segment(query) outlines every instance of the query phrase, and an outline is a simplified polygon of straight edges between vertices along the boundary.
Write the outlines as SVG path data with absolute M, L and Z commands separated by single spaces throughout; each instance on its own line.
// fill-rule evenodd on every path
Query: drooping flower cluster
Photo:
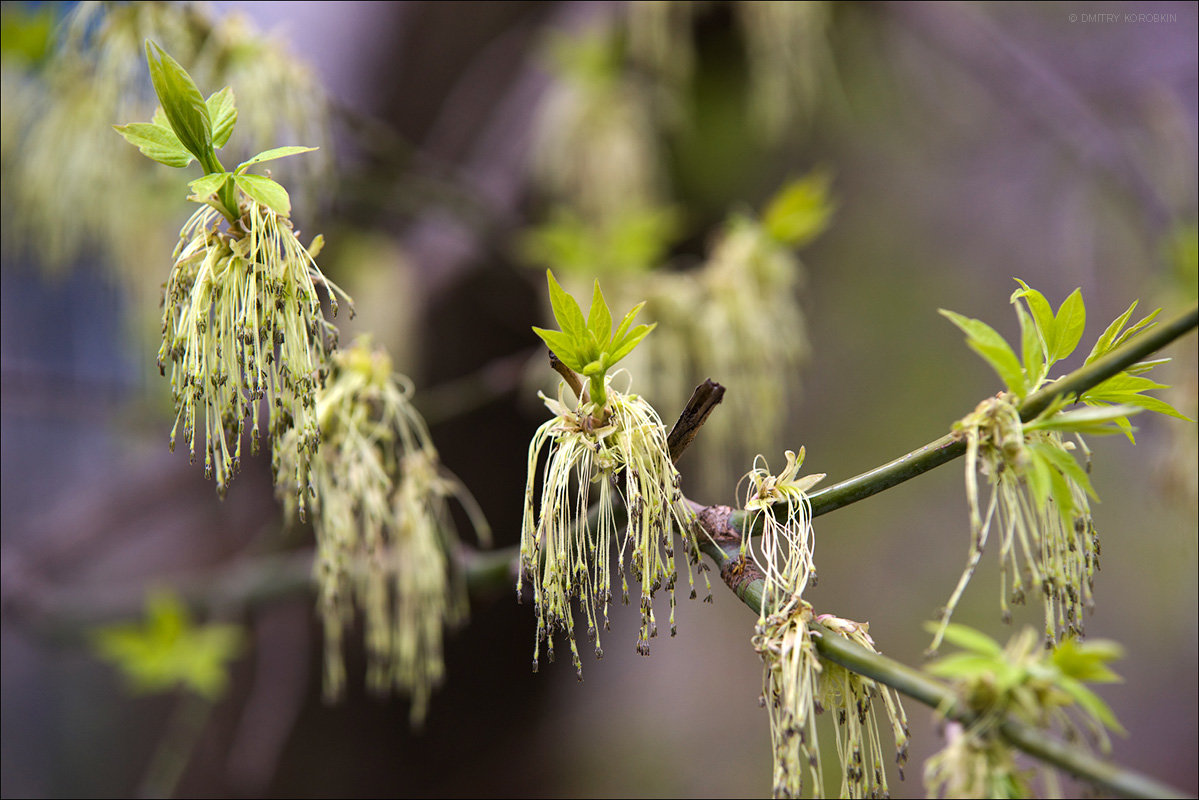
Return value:
M 1099 564 L 1100 542 L 1091 517 L 1088 496 L 1094 494 L 1088 476 L 1072 455 L 1075 443 L 1064 441 L 1060 432 L 1023 424 L 1011 398 L 1003 393 L 980 404 L 974 412 L 954 425 L 967 444 L 965 461 L 967 498 L 970 510 L 972 536 L 968 564 L 941 617 L 941 623 L 931 648 L 935 650 L 958 602 L 987 545 L 993 522 L 998 522 L 1001 573 L 1000 606 L 1005 619 L 1010 620 L 1009 602 L 1022 604 L 1029 593 L 1043 597 L 1046 641 L 1055 642 L 1062 633 L 1082 634 L 1084 626 L 1083 613 L 1093 605 L 1093 578 Z M 991 486 L 991 495 L 984 508 L 980 504 L 978 477 L 981 472 Z
M 805 450 L 801 447 L 799 454 L 789 450 L 785 452 L 786 466 L 778 476 L 772 475 L 761 455 L 756 458 L 754 467 L 741 481 L 746 488 L 742 507 L 753 514 L 751 525 L 756 528 L 760 519 L 762 531 L 757 547 L 753 546 L 750 535 L 742 538 L 742 556 L 749 554 L 765 577 L 764 605 L 785 602 L 793 595 L 802 597 L 809 583 L 815 584 L 817 576 L 814 561 L 814 537 L 807 491 L 825 477 L 823 473 L 797 477 L 804 460 Z M 775 512 L 775 505 L 782 506 L 782 511 Z
M 1078 394 L 1067 390 L 1047 404 L 1025 409 L 1022 404 L 1051 389 L 1050 370 L 1055 362 L 1070 356 L 1081 340 L 1087 315 L 1081 293 L 1076 288 L 1055 311 L 1044 296 L 1017 278 L 1020 286 L 1010 297 L 1021 326 L 1021 356 L 988 324 L 942 309 L 941 313 L 966 333 L 968 345 L 986 360 L 1004 382 L 1007 390 L 980 403 L 973 412 L 954 424 L 954 432 L 966 445 L 966 490 L 970 513 L 971 541 L 967 566 L 943 611 L 930 650 L 938 648 L 952 614 L 981 557 L 994 521 L 998 520 L 1001 570 L 1001 612 L 1010 620 L 1009 602 L 1022 603 L 1029 591 L 1043 596 L 1046 642 L 1052 646 L 1063 634 L 1080 635 L 1083 631 L 1083 612 L 1092 605 L 1092 584 L 1100 550 L 1088 503 L 1095 495 L 1087 471 L 1072 455 L 1077 446 L 1063 437 L 1074 433 L 1078 448 L 1090 459 L 1082 435 L 1124 434 L 1133 442 L 1129 416 L 1144 409 L 1182 417 L 1171 405 L 1145 392 L 1166 388 L 1143 375 L 1162 361 L 1141 362 Z M 1130 325 L 1136 301 L 1100 335 L 1086 360 L 1087 365 L 1106 356 L 1139 331 L 1150 329 L 1160 309 Z M 980 505 L 978 478 L 980 472 L 992 487 L 985 509 Z M 1086 406 L 1067 409 L 1076 400 Z M 1033 420 L 1023 417 L 1039 411 Z
M 459 541 L 447 502 L 455 497 L 465 508 L 480 539 L 489 539 L 489 530 L 467 490 L 443 469 L 424 422 L 410 402 L 411 389 L 396 378 L 387 355 L 364 340 L 333 356 L 331 378 L 316 399 L 315 417 L 321 431 L 321 448 L 311 462 L 311 492 L 285 492 L 290 505 L 312 506 L 318 547 L 315 571 L 320 593 L 319 605 L 325 633 L 325 689 L 328 697 L 340 696 L 346 679 L 341 647 L 344 631 L 353 624 L 355 606 L 363 613 L 368 661 L 367 686 L 383 694 L 394 688 L 412 697 L 411 718 L 415 724 L 423 721 L 431 692 L 443 679 L 442 632 L 464 621 L 468 610 L 464 583 L 453 562 Z M 285 437 L 282 448 L 284 469 L 294 469 L 303 433 L 294 429 Z
M 746 530 L 761 528 L 760 542 L 753 546 L 748 535 L 742 539 L 742 556 L 749 555 L 763 575 L 762 605 L 752 644 L 765 665 L 762 699 L 770 714 L 774 761 L 774 797 L 800 797 L 807 772 L 815 797 L 825 796 L 815 716 L 825 710 L 833 711 L 842 776 L 841 797 L 875 796 L 888 790 L 873 700 L 881 698 L 892 727 L 900 763 L 907 759 L 907 721 L 897 695 L 888 688 L 819 657 L 814 636 L 839 634 L 874 652 L 867 625 L 828 615 L 813 616 L 812 607 L 801 595 L 816 580 L 810 506 L 806 492 L 825 476 L 820 474 L 797 477 L 805 456 L 802 447 L 799 454 L 787 450 L 787 466 L 775 477 L 760 457 L 742 482 L 746 488 L 742 507 L 751 514 Z M 816 622 L 826 627 L 812 629 Z
M 837 742 L 837 750 L 842 769 L 840 796 L 854 798 L 888 796 L 888 786 L 875 703 L 881 699 L 894 741 L 900 778 L 904 778 L 902 765 L 907 761 L 909 736 L 906 714 L 895 690 L 847 669 L 831 661 L 826 661 L 821 675 L 819 705 L 832 710 Z M 878 652 L 868 632 L 869 623 L 860 623 L 825 614 L 816 617 L 815 622 L 873 652 Z
M 205 470 L 222 496 L 239 468 L 247 417 L 251 420 L 252 453 L 259 443 L 259 403 L 266 400 L 275 482 L 293 481 L 301 500 L 308 480 L 308 462 L 319 445 L 320 433 L 314 414 L 316 393 L 326 379 L 326 353 L 337 346 L 337 328 L 324 319 L 318 287 L 322 287 L 335 316 L 339 297 L 350 299 L 322 274 L 315 261 L 324 240 L 317 235 L 306 248 L 301 243 L 290 219 L 291 203 L 288 191 L 271 177 L 249 173 L 252 166 L 308 152 L 314 148 L 289 145 L 262 151 L 227 172 L 216 152 L 227 144 L 240 115 L 230 86 L 204 97 L 188 71 L 153 41 L 146 40 L 145 53 L 154 89 L 162 104 L 149 121 L 114 126 L 114 130 L 154 161 L 177 169 L 197 162 L 204 171 L 203 177 L 190 181 L 191 201 L 201 205 L 182 228 L 163 296 L 162 343 L 156 360 L 163 375 L 169 361 L 176 417 L 171 436 L 172 451 L 181 432 L 194 461 L 200 424 L 204 427 Z M 292 453 L 284 454 L 282 439 L 294 429 L 300 435 L 289 438 Z M 287 455 L 291 475 L 279 468 Z
M 773 754 L 773 796 L 779 798 L 802 797 L 805 772 L 811 782 L 813 797 L 825 797 L 816 724 L 820 676 L 823 668 L 808 625 L 814 618 L 811 605 L 796 595 L 768 614 L 764 614 L 756 626 L 752 645 L 765 664 L 762 700 L 769 714 Z
M 675 534 L 682 538 L 691 598 L 696 596 L 691 565 L 699 563 L 696 518 L 679 489 L 679 476 L 669 456 L 664 427 L 655 410 L 641 397 L 612 389 L 607 378 L 607 417 L 600 423 L 593 414 L 600 410 L 590 403 L 571 411 L 561 389 L 557 400 L 542 397 L 554 416 L 540 427 L 530 443 L 521 546 L 522 578 L 517 582 L 518 597 L 526 575 L 531 582 L 538 623 L 533 667 L 537 669 L 542 641 L 546 643 L 548 657 L 553 660 L 555 633 L 566 632 L 576 670 L 582 676 L 570 600 L 576 600 L 586 620 L 588 636 L 594 639 L 597 657 L 602 657 L 600 626 L 607 630 L 611 587 L 610 551 L 616 543 L 623 599 L 628 602 L 626 564 L 641 585 L 640 608 L 642 618 L 637 648 L 641 654 L 649 653 L 649 639 L 657 635 L 657 621 L 652 605 L 655 592 L 665 587 L 670 597 L 670 629 L 675 635 Z M 598 491 L 597 517 L 592 521 L 588 512 L 593 485 Z M 539 462 L 546 453 L 539 502 L 535 502 Z M 617 522 L 615 503 L 619 497 L 628 516 L 623 525 Z
M 902 765 L 906 762 L 909 737 L 907 718 L 896 691 L 819 656 L 815 637 L 840 635 L 873 652 L 877 652 L 866 624 L 827 615 L 815 616 L 809 603 L 795 594 L 759 619 L 752 642 L 764 665 L 762 702 L 769 712 L 773 751 L 773 797 L 797 798 L 803 795 L 805 775 L 811 783 L 811 797 L 826 797 L 815 715 L 829 710 L 833 718 L 841 773 L 840 797 L 851 798 L 887 796 L 888 787 L 876 707 L 880 700 L 890 726 L 902 778 Z
M 194 459 L 201 424 L 206 476 L 213 477 L 222 496 L 239 468 L 244 429 L 249 418 L 252 450 L 257 451 L 259 435 L 258 401 L 267 400 L 269 437 L 274 444 L 272 459 L 277 481 L 291 481 L 300 488 L 307 485 L 308 462 L 319 444 L 320 433 L 315 414 L 316 393 L 324 381 L 326 352 L 336 345 L 337 328 L 324 319 L 317 287 L 323 286 L 336 313 L 338 288 L 323 276 L 314 260 L 321 247 L 321 237 L 303 247 L 287 217 L 247 196 L 243 196 L 237 228 L 224 228 L 222 214 L 211 205 L 202 206 L 183 227 L 164 295 L 163 340 L 157 360 L 162 371 L 170 364 L 172 389 L 177 413 L 171 436 L 172 450 L 180 433 Z M 288 440 L 290 472 L 281 468 L 284 458 L 283 436 L 294 428 L 301 434 Z

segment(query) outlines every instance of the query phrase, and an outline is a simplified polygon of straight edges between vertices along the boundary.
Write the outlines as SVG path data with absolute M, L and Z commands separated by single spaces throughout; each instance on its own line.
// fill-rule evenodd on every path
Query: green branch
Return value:
M 1020 404 L 1021 420 L 1028 421 L 1038 415 L 1057 397 L 1075 397 L 1145 358 L 1196 327 L 1199 322 L 1199 305 L 1172 320 L 1157 326 L 1108 354 L 1033 393 Z M 965 442 L 951 433 L 877 468 L 813 493 L 809 497 L 813 517 L 827 513 L 883 491 L 962 456 L 966 449 Z M 742 512 L 735 512 L 730 524 L 739 531 L 745 531 L 746 515 Z M 750 533 L 761 533 L 756 527 Z
M 1152 778 L 1101 759 L 1082 749 L 1068 746 L 1035 727 L 1009 717 L 998 727 L 999 732 L 1010 744 L 1048 764 L 1052 765 L 1122 796 L 1152 798 L 1180 798 L 1188 796 Z M 877 681 L 937 710 L 946 718 L 968 725 L 977 718 L 977 714 L 962 704 L 950 687 L 907 665 L 871 651 L 816 624 L 813 628 L 822 635 L 812 637 L 821 657 L 838 664 L 853 672 Z M 701 549 L 716 562 L 727 585 L 756 614 L 761 608 L 763 582 L 752 565 L 747 565 L 740 557 L 737 532 L 727 525 L 723 529 L 709 530 L 713 538 L 702 542 Z M 712 508 L 700 516 L 706 527 L 713 524 L 719 525 L 722 517 L 731 524 L 733 515 L 729 510 Z

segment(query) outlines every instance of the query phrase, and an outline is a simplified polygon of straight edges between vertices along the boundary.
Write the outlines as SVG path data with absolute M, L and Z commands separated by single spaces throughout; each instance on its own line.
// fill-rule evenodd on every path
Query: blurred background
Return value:
M 410 731 L 405 698 L 377 699 L 363 690 L 361 645 L 350 635 L 348 697 L 334 706 L 321 701 L 321 637 L 310 586 L 311 529 L 284 526 L 265 458 L 250 459 L 222 503 L 198 466 L 165 446 L 173 419 L 168 384 L 156 371 L 160 296 L 178 229 L 189 213 L 181 174 L 141 158 L 109 125 L 148 118 L 154 104 L 140 42 L 153 37 L 190 68 L 205 93 L 232 84 L 242 113 L 234 139 L 251 152 L 282 144 L 321 145 L 318 155 L 273 172 L 292 191 L 297 227 L 328 240 L 321 267 L 356 299 L 357 317 L 337 320 L 344 341 L 370 331 L 413 381 L 443 461 L 477 497 L 502 547 L 518 542 L 528 438 L 547 415 L 535 392 L 553 385 L 529 326 L 548 324 L 543 268 L 583 288 L 598 274 L 617 313 L 648 297 L 647 319 L 661 322 L 632 378 L 670 424 L 690 387 L 710 376 L 729 392 L 680 468 L 693 500 L 733 504 L 737 479 L 761 452 L 777 472 L 785 449 L 807 448 L 805 470 L 844 480 L 933 440 L 1001 386 L 937 308 L 985 320 L 1013 340 L 1017 320 L 1006 302 L 1019 276 L 1056 303 L 1081 286 L 1090 319 L 1074 368 L 1105 326 L 1135 299 L 1172 317 L 1196 299 L 1197 6 L 1193 3 L 937 3 L 231 2 L 212 5 L 3 3 L 2 492 L 2 795 L 42 797 L 130 795 L 164 757 L 180 763 L 180 796 L 766 796 L 772 757 L 759 661 L 749 645 L 755 615 L 717 584 L 713 604 L 680 601 L 678 638 L 658 638 L 648 659 L 635 655 L 636 613 L 617 606 L 602 662 L 584 654 L 584 682 L 563 662 L 529 672 L 535 615 L 505 587 L 473 592 L 470 623 L 448 639 L 445 684 L 434 696 L 424 730 Z M 1196 425 L 1142 414 L 1135 447 L 1116 437 L 1091 441 L 1103 558 L 1087 634 L 1124 643 L 1123 682 L 1098 688 L 1127 729 L 1112 758 L 1196 793 Z M 928 642 L 922 626 L 947 599 L 966 560 L 969 526 L 959 463 L 817 520 L 815 610 L 867 622 L 881 652 L 915 665 Z M 178 694 L 136 696 L 88 644 L 94 626 L 140 618 L 146 589 L 170 586 L 203 620 L 242 625 L 248 638 L 220 701 L 192 728 Z M 778 191 L 808 175 L 810 226 L 759 273 L 727 266 L 736 230 L 750 230 Z M 995 556 L 988 552 L 955 617 L 1002 640 Z M 921 765 L 940 745 L 931 710 L 910 702 L 912 758 L 894 796 L 922 796 Z M 1196 417 L 1195 335 L 1166 350 L 1170 402 Z M 1041 624 L 1036 606 L 1020 610 L 1016 624 Z M 764 331 L 741 333 L 736 320 L 764 320 Z

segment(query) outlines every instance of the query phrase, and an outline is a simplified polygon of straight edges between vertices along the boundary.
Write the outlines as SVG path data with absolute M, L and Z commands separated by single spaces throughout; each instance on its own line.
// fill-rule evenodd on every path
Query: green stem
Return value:
M 606 415 L 607 398 L 606 389 L 604 382 L 604 376 L 602 373 L 597 375 L 593 375 L 589 377 L 589 399 L 593 403 L 601 410 L 600 413 Z
M 1101 759 L 1082 749 L 1064 744 L 1037 728 L 1009 717 L 998 728 L 1001 735 L 1013 746 L 1043 761 L 1122 796 L 1150 798 L 1178 798 L 1188 796 L 1150 777 Z M 961 703 L 951 688 L 907 665 L 871 651 L 818 625 L 813 629 L 821 634 L 812 638 L 822 657 L 861 675 L 875 680 L 935 709 L 946 718 L 969 724 L 977 718 L 977 714 Z M 701 549 L 716 562 L 727 585 L 755 613 L 760 613 L 763 597 L 763 581 L 753 576 L 752 569 L 734 569 L 742 563 L 735 531 L 730 528 L 708 531 L 714 538 L 701 540 Z
M 1058 396 L 1076 397 L 1155 352 L 1196 327 L 1199 322 L 1199 306 L 1193 306 L 1188 311 L 1165 323 L 1156 326 L 1110 353 L 1050 384 L 1026 398 L 1020 405 L 1021 420 L 1032 420 Z M 881 466 L 829 487 L 813 492 L 809 497 L 813 517 L 827 513 L 883 491 L 957 458 L 965 453 L 966 443 L 951 433 Z M 746 516 L 743 512 L 735 512 L 731 524 L 738 530 L 745 530 Z M 756 527 L 749 533 L 761 533 Z
M 174 795 L 184 771 L 198 743 L 213 706 L 211 701 L 197 694 L 185 691 L 181 696 L 139 788 L 138 796 L 146 798 L 167 798 Z
M 227 179 L 222 184 L 217 193 L 219 202 L 222 207 L 221 212 L 231 225 L 236 225 L 240 216 L 236 187 L 231 179 Z M 206 175 L 226 172 L 215 152 L 210 150 L 200 161 Z

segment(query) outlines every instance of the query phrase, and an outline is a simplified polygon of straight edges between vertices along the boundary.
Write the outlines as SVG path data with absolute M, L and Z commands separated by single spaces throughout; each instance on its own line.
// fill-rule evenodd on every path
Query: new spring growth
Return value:
M 925 780 L 931 797 L 1030 797 L 1029 774 L 1016 768 L 1011 748 L 999 734 L 999 728 L 1009 715 L 1036 726 L 1055 730 L 1069 740 L 1084 738 L 1105 753 L 1111 749 L 1106 730 L 1124 731 L 1107 704 L 1083 684 L 1121 680 L 1106 664 L 1123 654 L 1115 642 L 1097 640 L 1085 643 L 1066 638 L 1056 649 L 1046 651 L 1033 629 L 1025 628 L 1004 646 L 976 630 L 953 623 L 944 630 L 944 638 L 962 650 L 927 665 L 928 672 L 954 682 L 957 693 L 977 717 L 969 726 L 947 725 L 947 746 L 925 763 Z M 1045 781 L 1055 781 L 1052 770 L 1045 771 Z
M 967 501 L 970 509 L 971 543 L 967 565 L 941 616 L 930 650 L 938 648 L 952 614 L 982 556 L 994 523 L 998 521 L 1001 572 L 1000 607 L 1005 620 L 1010 618 L 1009 602 L 1022 603 L 1029 592 L 1041 595 L 1044 604 L 1046 641 L 1054 644 L 1063 633 L 1082 634 L 1084 610 L 1092 605 L 1092 590 L 1100 549 L 1088 502 L 1096 496 L 1089 479 L 1089 452 L 1081 435 L 1123 433 L 1133 440 L 1128 416 L 1145 408 L 1181 417 L 1170 405 L 1143 392 L 1166 387 L 1142 376 L 1160 361 L 1142 363 L 1107 380 L 1077 398 L 1088 406 L 1067 411 L 1065 399 L 1059 399 L 1032 420 L 1021 420 L 1019 401 L 1050 383 L 1049 367 L 1072 353 L 1082 337 L 1086 310 L 1077 289 L 1054 312 L 1045 297 L 1019 280 L 1020 288 L 1012 296 L 1021 327 L 1022 358 L 1018 358 L 1001 336 L 984 323 L 946 311 L 941 312 L 966 333 L 969 346 L 985 358 L 1005 382 L 1006 390 L 980 403 L 973 413 L 955 423 L 954 430 L 967 444 L 965 464 Z M 1136 302 L 1103 333 L 1087 358 L 1087 364 L 1118 346 L 1135 332 L 1151 327 L 1156 311 L 1125 330 Z M 981 505 L 978 483 L 980 473 L 992 487 L 989 499 Z M 1072 455 L 1076 449 L 1087 455 L 1085 468 Z M 1072 433 L 1075 443 L 1063 438 Z
M 248 173 L 250 166 L 312 150 L 304 147 L 279 147 L 260 153 L 228 173 L 215 154 L 229 140 L 238 116 L 232 91 L 228 87 L 204 99 L 185 69 L 149 40 L 145 48 L 155 90 L 162 105 L 150 122 L 116 126 L 116 130 L 153 160 L 180 169 L 198 160 L 206 175 L 191 182 L 190 200 L 202 205 L 183 226 L 164 293 L 163 339 L 157 359 L 162 372 L 170 361 L 176 419 L 171 435 L 172 451 L 180 432 L 194 460 L 200 423 L 204 428 L 205 473 L 215 479 L 221 496 L 239 467 L 247 417 L 251 419 L 251 450 L 256 452 L 260 438 L 258 402 L 266 398 L 276 482 L 292 481 L 297 489 L 300 514 L 308 481 L 308 464 L 321 438 L 315 415 L 315 396 L 326 375 L 326 352 L 336 346 L 337 328 L 323 318 L 318 287 L 324 288 L 335 316 L 339 297 L 350 299 L 321 273 L 315 262 L 323 241 L 319 235 L 304 247 L 289 218 L 291 204 L 286 190 L 272 178 Z M 300 435 L 288 439 L 293 451 L 285 455 L 279 445 L 285 434 L 295 429 Z
M 699 563 L 695 518 L 679 488 L 680 478 L 670 458 L 665 429 L 656 411 L 642 397 L 613 389 L 607 370 L 627 354 L 653 327 L 631 324 L 640 306 L 633 308 L 613 333 L 612 319 L 597 281 L 589 315 L 585 321 L 576 301 L 548 274 L 552 304 L 561 332 L 533 328 L 568 369 L 585 375 L 588 387 L 571 407 L 560 384 L 557 400 L 541 396 L 554 416 L 538 429 L 530 444 L 521 543 L 521 573 L 517 582 L 518 600 L 526 577 L 531 583 L 538 620 L 533 669 L 538 666 L 543 641 L 552 661 L 556 634 L 565 632 L 577 673 L 582 674 L 570 601 L 574 598 L 583 614 L 598 657 L 602 657 L 600 627 L 608 629 L 608 609 L 611 598 L 611 549 L 618 537 L 618 561 L 623 599 L 628 602 L 626 557 L 634 577 L 641 583 L 639 653 L 649 653 L 649 639 L 657 635 L 657 622 L 652 603 L 655 592 L 664 587 L 670 596 L 670 628 L 675 635 L 675 532 L 683 538 L 691 597 L 696 595 L 691 565 Z M 615 506 L 618 498 L 623 502 L 627 519 L 618 525 Z M 538 474 L 544 452 L 539 503 L 535 502 Z M 594 516 L 588 512 L 593 493 L 599 496 Z
M 745 487 L 743 509 L 753 515 L 748 524 L 755 525 L 759 516 L 763 519 L 761 536 L 757 547 L 752 546 L 749 535 L 742 538 L 742 556 L 750 555 L 764 576 L 763 617 L 766 606 L 783 602 L 791 595 L 801 598 L 809 583 L 815 584 L 814 538 L 807 492 L 826 476 L 822 473 L 798 477 L 798 472 L 804 461 L 805 451 L 802 446 L 798 454 L 790 450 L 785 451 L 786 467 L 776 476 L 772 474 L 762 456 L 756 456 L 753 469 L 742 478 L 741 485 Z M 783 506 L 781 512 L 774 509 L 775 505 Z
M 244 650 L 245 640 L 244 631 L 238 626 L 214 622 L 202 625 L 196 624 L 180 597 L 171 590 L 157 589 L 148 593 L 145 599 L 145 620 L 105 626 L 92 631 L 92 646 L 99 657 L 113 664 L 124 676 L 131 690 L 136 694 L 163 693 L 184 689 L 210 701 L 216 701 L 224 694 L 229 682 L 231 664 Z
M 443 469 L 424 422 L 410 403 L 411 387 L 393 372 L 390 358 L 364 338 L 333 356 L 331 374 L 324 390 L 318 392 L 315 413 L 324 440 L 311 464 L 313 525 L 317 540 L 315 575 L 319 588 L 319 606 L 325 634 L 325 692 L 332 699 L 341 695 L 345 680 L 342 646 L 343 633 L 353 625 L 355 606 L 363 612 L 368 663 L 367 686 L 380 694 L 395 689 L 411 697 L 412 724 L 423 721 L 432 690 L 442 681 L 444 670 L 442 654 L 443 630 L 465 621 L 468 609 L 464 583 L 453 562 L 459 538 L 447 504 L 454 497 L 464 507 L 480 540 L 489 541 L 489 529 L 469 492 Z M 285 468 L 300 450 L 291 440 L 303 435 L 293 429 L 284 438 Z M 288 500 L 297 501 L 288 485 Z

